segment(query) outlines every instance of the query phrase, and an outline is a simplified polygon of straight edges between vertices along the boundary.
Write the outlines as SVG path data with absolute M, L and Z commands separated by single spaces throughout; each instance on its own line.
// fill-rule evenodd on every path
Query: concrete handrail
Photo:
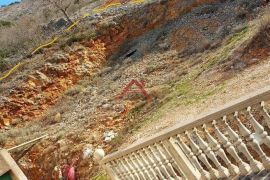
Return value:
M 223 122 L 227 127 L 229 132 L 231 127 L 227 123 L 226 116 L 235 114 L 234 113 L 250 107 L 247 111 L 249 115 L 248 116 L 255 132 L 256 133 L 252 133 L 241 123 L 237 113 L 234 116 L 239 124 L 239 132 L 243 132 L 243 138 L 253 138 L 252 134 L 263 137 L 263 134 L 267 133 L 262 126 L 257 122 L 252 113 L 251 108 L 253 106 L 258 106 L 262 102 L 270 100 L 270 86 L 247 95 L 205 114 L 200 115 L 199 117 L 184 123 L 174 125 L 173 127 L 165 129 L 165 130 L 151 137 L 147 138 L 142 141 L 137 142 L 131 145 L 126 148 L 105 156 L 101 163 L 108 170 L 108 168 L 113 179 L 119 179 L 119 172 L 115 172 L 114 166 L 120 165 L 119 170 L 120 172 L 124 168 L 123 172 L 127 176 L 136 172 L 139 176 L 140 173 L 135 166 L 142 167 L 144 163 L 149 165 L 147 167 L 151 169 L 150 162 L 151 162 L 156 166 L 155 162 L 150 161 L 151 157 L 148 163 L 146 159 L 142 158 L 141 151 L 143 151 L 149 147 L 156 146 L 156 152 L 162 152 L 168 155 L 167 157 L 173 159 L 180 167 L 185 161 L 188 165 L 181 167 L 177 173 L 184 175 L 180 177 L 187 177 L 186 175 L 191 172 L 194 172 L 194 176 L 187 178 L 190 179 L 198 179 L 198 177 L 202 177 L 204 169 L 198 164 L 197 164 L 196 168 L 190 168 L 190 166 L 194 166 L 194 162 L 190 162 L 195 159 L 193 158 L 201 155 L 199 149 L 208 157 L 213 157 L 207 152 L 208 144 L 200 136 L 196 131 L 197 127 L 201 128 L 202 125 L 211 123 L 212 121 L 217 134 L 219 134 L 220 139 L 216 141 L 209 133 L 207 129 L 204 129 L 208 140 L 210 149 L 217 149 L 224 151 L 219 145 L 220 142 L 227 143 L 229 142 L 226 137 L 213 122 L 213 120 L 221 120 L 223 117 Z M 179 134 L 185 134 L 190 139 L 188 145 L 183 145 Z M 259 144 L 264 143 L 270 146 L 270 138 L 267 134 L 267 139 L 262 139 L 258 140 Z M 231 142 L 240 139 L 231 128 L 233 134 L 230 138 Z M 192 128 L 194 133 L 198 140 L 194 144 L 193 138 L 189 132 Z M 256 165 L 256 168 L 251 167 L 251 171 L 262 170 L 261 166 Z M 254 146 L 256 152 L 264 153 L 260 147 Z M 264 117 L 269 118 L 266 120 L 268 125 L 270 118 L 269 113 L 265 112 Z M 154 150 L 147 151 L 146 156 L 155 152 L 155 148 L 149 148 Z M 249 158 L 253 159 L 248 151 L 244 150 L 243 152 Z M 181 157 L 181 163 L 178 158 L 181 154 L 187 156 L 191 155 L 189 158 Z M 216 177 L 227 177 L 229 173 L 224 175 L 220 174 L 214 176 Z M 246 175 L 245 169 L 241 167 L 241 175 Z M 268 162 L 262 162 L 264 168 L 268 168 Z M 174 147 L 173 143 L 180 144 L 180 148 Z M 216 159 L 211 159 L 216 165 L 219 163 Z M 163 172 L 159 175 L 155 170 L 156 177 L 162 176 Z M 223 153 L 221 158 L 227 158 Z M 211 173 L 211 166 L 209 166 L 210 175 Z M 181 140 L 175 140 L 177 136 Z M 156 158 L 162 157 L 162 153 Z M 241 149 L 245 145 L 241 144 Z M 238 149 L 238 144 L 234 146 Z M 233 172 L 235 176 L 238 172 Z M 143 172 L 140 177 L 144 176 Z M 154 159 L 157 155 L 153 155 Z M 128 159 L 124 158 L 128 155 Z M 181 174 L 180 171 L 184 171 Z M 197 170 L 201 173 L 196 172 Z M 145 172 L 147 174 L 146 169 Z

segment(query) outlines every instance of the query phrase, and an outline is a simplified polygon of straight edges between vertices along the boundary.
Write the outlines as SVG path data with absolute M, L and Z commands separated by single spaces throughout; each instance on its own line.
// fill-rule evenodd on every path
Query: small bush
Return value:
M 5 71 L 7 69 L 8 65 L 7 61 L 5 59 L 8 55 L 8 53 L 6 51 L 2 50 L 0 50 L 0 72 Z
M 150 74 L 156 70 L 158 68 L 154 65 L 151 64 L 145 68 L 144 73 L 144 74 L 148 74 L 146 75 Z
M 96 33 L 91 31 L 92 32 L 79 32 L 75 34 L 72 34 L 69 39 L 67 39 L 66 43 L 67 45 L 71 45 L 72 43 L 77 42 L 84 40 L 88 40 L 93 39 L 96 37 Z
M 8 27 L 12 26 L 12 23 L 8 21 L 0 20 L 0 27 Z
M 83 38 L 80 34 L 75 34 L 71 36 L 67 41 L 67 45 L 70 45 L 75 42 L 78 42 L 84 39 Z
M 8 65 L 7 61 L 3 58 L 1 56 L 0 58 L 0 72 L 5 71 L 7 69 Z
M 64 93 L 69 96 L 74 96 L 82 92 L 83 90 L 82 86 L 76 86 L 74 87 L 69 89 Z

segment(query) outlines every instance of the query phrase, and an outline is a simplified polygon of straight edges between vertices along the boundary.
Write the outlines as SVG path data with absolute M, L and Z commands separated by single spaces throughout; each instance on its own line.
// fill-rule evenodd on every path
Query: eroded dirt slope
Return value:
M 83 159 L 82 154 L 85 147 L 94 147 L 101 146 L 108 152 L 113 151 L 122 144 L 126 136 L 131 134 L 146 122 L 150 122 L 161 117 L 162 112 L 180 105 L 192 105 L 211 97 L 222 90 L 228 81 L 244 69 L 256 64 L 267 62 L 269 47 L 264 43 L 256 46 L 252 46 L 256 41 L 256 23 L 251 21 L 260 14 L 264 1 L 222 1 L 214 0 L 204 1 L 200 0 L 194 1 L 165 0 L 152 2 L 143 6 L 134 7 L 122 14 L 114 12 L 99 19 L 90 24 L 85 23 L 82 27 L 95 26 L 96 36 L 76 42 L 68 47 L 55 47 L 45 50 L 43 54 L 33 57 L 30 62 L 38 58 L 44 60 L 35 65 L 31 65 L 31 70 L 26 66 L 17 74 L 1 84 L 3 91 L 1 95 L 0 116 L 2 129 L 0 142 L 2 146 L 7 148 L 45 133 L 49 133 L 49 138 L 35 145 L 19 162 L 29 179 L 51 179 L 54 167 L 69 163 L 75 158 L 80 158 L 76 168 L 77 174 L 80 179 L 88 179 L 96 173 L 97 167 L 93 163 L 91 158 Z M 154 98 L 150 104 L 141 96 L 135 96 L 128 97 L 123 100 L 114 99 L 132 79 L 143 80 L 148 93 Z M 117 132 L 119 136 L 110 142 L 104 142 L 103 133 L 110 130 Z M 20 157 L 20 152 L 15 152 L 14 157 Z

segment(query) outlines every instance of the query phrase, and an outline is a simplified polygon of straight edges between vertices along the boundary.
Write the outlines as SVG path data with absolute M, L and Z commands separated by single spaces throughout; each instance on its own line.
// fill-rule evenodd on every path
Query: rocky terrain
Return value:
M 13 155 L 29 179 L 52 179 L 55 167 L 71 163 L 73 159 L 80 158 L 76 167 L 76 172 L 79 179 L 90 179 L 105 178 L 101 169 L 93 162 L 92 157 L 84 157 L 85 149 L 94 149 L 100 146 L 108 153 L 115 151 L 123 144 L 127 145 L 143 136 L 147 136 L 165 127 L 180 121 L 189 115 L 193 115 L 218 104 L 222 104 L 237 95 L 265 85 L 269 82 L 269 25 L 266 2 L 262 0 L 249 1 L 245 0 L 180 0 L 153 0 L 136 4 L 131 1 L 121 1 L 122 5 L 117 7 L 112 7 L 101 13 L 95 13 L 91 11 L 98 4 L 90 4 L 73 13 L 74 19 L 81 12 L 87 12 L 92 14 L 83 20 L 71 33 L 67 33 L 58 43 L 41 51 L 33 56 L 17 60 L 24 63 L 18 70 L 0 83 L 0 147 L 9 148 L 45 134 L 50 136 L 36 144 L 24 153 L 24 149 L 17 150 Z M 130 95 L 120 100 L 116 98 L 132 79 L 145 82 L 145 89 L 152 98 L 150 103 L 142 95 Z M 25 9 L 18 4 L 13 7 L 9 7 L 0 11 L 0 17 L 6 20 L 14 18 L 20 14 L 19 8 Z M 17 13 L 4 16 L 2 12 L 10 11 L 16 7 Z M 119 1 L 98 2 L 104 7 Z M 105 139 L 108 134 L 114 134 L 115 138 Z

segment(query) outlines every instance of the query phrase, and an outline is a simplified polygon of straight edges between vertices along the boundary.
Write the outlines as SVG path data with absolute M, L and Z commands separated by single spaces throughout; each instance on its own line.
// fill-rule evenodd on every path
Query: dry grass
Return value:
M 83 87 L 81 86 L 75 86 L 69 89 L 65 92 L 65 95 L 72 96 L 74 96 L 82 92 L 83 91 Z
M 34 4 L 27 2 L 22 2 L 22 9 L 29 6 L 40 6 L 39 11 L 33 10 L 33 15 L 22 15 L 19 19 L 7 20 L 9 21 L 0 20 L 0 73 L 10 68 L 20 57 L 28 54 L 34 49 L 38 46 L 46 41 L 56 34 L 56 33 L 62 29 L 46 30 L 47 25 L 49 27 L 53 25 L 47 23 L 57 22 L 57 18 L 64 17 L 60 10 L 53 5 L 49 3 L 45 4 L 42 0 L 38 0 Z M 82 8 L 96 1 L 96 0 L 78 0 L 74 1 L 68 10 L 68 14 L 73 14 L 77 12 Z M 87 38 L 91 38 L 96 35 L 88 32 L 71 35 L 66 43 L 72 44 L 73 42 L 80 41 Z M 62 46 L 67 46 L 64 43 Z M 9 60 L 12 59 L 13 61 Z M 17 12 L 20 13 L 20 11 Z
M 14 24 L 14 25 L 0 29 L 0 35 L 1 33 L 0 40 L 0 49 L 5 51 L 9 56 L 18 52 L 20 52 L 25 53 L 36 45 L 41 41 L 42 37 L 42 32 L 41 28 L 38 24 L 38 20 L 28 16 L 23 18 L 19 21 Z
M 265 13 L 262 17 L 260 21 L 260 25 L 259 32 L 262 37 L 264 37 L 264 41 L 266 44 L 266 45 L 270 47 L 270 7 L 268 7 L 265 9 Z
M 34 138 L 32 137 L 37 137 L 41 135 L 43 133 L 39 130 L 41 129 L 40 125 L 36 124 L 36 125 L 31 126 L 19 129 L 18 128 L 14 128 L 8 131 L 1 133 L 0 134 L 0 145 L 2 146 L 6 144 L 8 142 L 14 142 L 16 145 L 32 139 Z

